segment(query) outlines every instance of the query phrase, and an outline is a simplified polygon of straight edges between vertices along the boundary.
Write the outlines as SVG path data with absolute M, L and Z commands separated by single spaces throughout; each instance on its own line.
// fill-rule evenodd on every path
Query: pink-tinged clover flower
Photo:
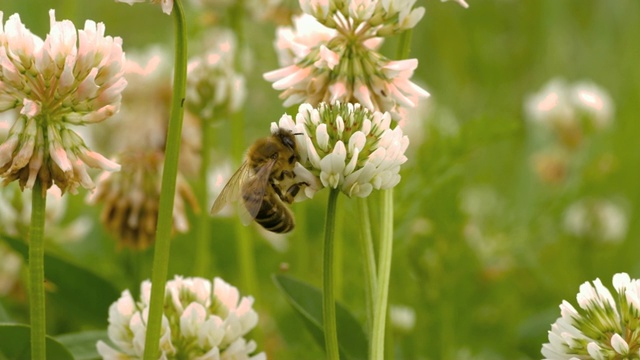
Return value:
M 166 284 L 161 329 L 160 350 L 162 359 L 251 360 L 266 360 L 265 352 L 256 353 L 257 345 L 254 341 L 246 338 L 247 333 L 257 325 L 258 315 L 252 307 L 253 297 L 240 297 L 238 289 L 219 278 L 212 281 L 202 278 L 185 278 L 177 276 Z M 151 286 L 150 281 L 144 281 L 141 287 L 141 294 L 139 302 L 134 300 L 129 290 L 125 290 L 120 298 L 109 309 L 109 320 L 108 334 L 111 341 L 115 346 L 111 346 L 102 341 L 97 342 L 98 353 L 105 359 L 143 359 Z
M 79 135 L 71 128 L 75 125 L 84 125 L 101 122 L 119 111 L 122 90 L 126 87 L 127 83 L 123 76 L 124 56 L 122 49 L 122 40 L 118 37 L 105 36 L 105 24 L 86 21 L 84 29 L 77 30 L 69 20 L 55 21 L 55 11 L 50 10 L 50 32 L 44 40 L 33 34 L 22 24 L 18 14 L 11 15 L 3 26 L 0 13 L 0 111 L 17 108 L 18 114 L 6 139 L 0 145 L 0 174 L 6 183 L 17 179 L 22 187 L 32 188 L 37 178 L 42 182 L 44 192 L 54 183 L 63 191 L 76 192 L 79 185 L 90 190 L 94 185 L 87 171 L 87 166 L 112 171 L 119 171 L 119 165 L 90 150 Z
M 391 114 L 368 110 L 359 104 L 343 103 L 328 104 L 322 103 L 315 108 L 309 104 L 302 104 L 299 108 L 295 120 L 289 115 L 283 115 L 278 123 L 271 123 L 272 133 L 279 128 L 289 129 L 296 134 L 297 147 L 300 155 L 300 161 L 294 170 L 298 178 L 309 185 L 305 187 L 304 196 L 311 197 L 319 188 L 327 187 L 340 190 L 349 196 L 367 197 L 374 189 L 390 189 L 400 182 L 399 168 L 407 159 L 404 154 L 410 142 L 399 126 L 392 128 Z
M 305 102 L 315 106 L 322 102 L 339 102 L 359 103 L 370 110 L 390 113 L 394 120 L 402 120 L 407 109 L 417 106 L 419 99 L 428 97 L 429 93 L 410 80 L 418 64 L 417 58 L 395 61 L 384 57 L 378 50 L 384 37 L 400 33 L 415 26 L 424 14 L 424 7 L 413 8 L 415 0 L 380 1 L 376 0 L 338 1 L 301 0 L 300 4 L 305 14 L 293 18 L 293 27 L 282 27 L 277 30 L 276 48 L 281 68 L 264 74 L 264 78 L 272 83 L 274 89 L 281 91 L 280 98 L 284 100 L 284 107 Z

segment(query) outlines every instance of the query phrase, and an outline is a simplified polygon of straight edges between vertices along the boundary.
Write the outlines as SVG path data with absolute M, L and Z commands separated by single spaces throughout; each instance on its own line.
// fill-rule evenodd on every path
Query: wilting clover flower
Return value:
M 600 131 L 610 126 L 613 121 L 613 103 L 608 93 L 593 83 L 582 81 L 570 85 L 559 79 L 553 79 L 548 83 L 537 93 L 528 97 L 525 103 L 525 114 L 534 123 L 540 124 L 554 132 L 562 144 L 569 148 L 576 148 L 582 141 L 584 135 L 594 131 Z
M 414 27 L 424 14 L 424 7 L 413 8 L 414 0 L 354 0 L 350 1 L 330 0 L 300 0 L 304 14 L 293 19 L 293 27 L 278 28 L 276 44 L 281 68 L 264 74 L 264 78 L 272 83 L 274 89 L 282 91 L 280 98 L 284 99 L 284 105 L 289 106 L 306 102 L 315 106 L 321 102 L 332 103 L 336 101 L 358 103 L 373 111 L 390 112 L 395 120 L 400 120 L 407 108 L 415 107 L 420 97 L 429 97 L 428 93 L 409 80 L 418 64 L 417 59 L 391 61 L 378 52 L 383 37 L 393 35 Z
M 207 120 L 215 116 L 219 116 L 219 112 L 233 112 L 238 110 L 244 101 L 246 93 L 244 77 L 234 70 L 237 46 L 233 32 L 227 29 L 218 29 L 207 34 L 203 46 L 206 50 L 201 54 L 192 58 L 187 67 L 188 76 L 187 81 L 187 95 L 186 108 L 203 120 Z
M 44 41 L 29 31 L 22 23 L 18 14 L 12 15 L 3 26 L 0 11 L 0 111 L 16 108 L 19 113 L 9 132 L 8 137 L 0 146 L 0 174 L 6 183 L 17 179 L 22 187 L 32 188 L 37 178 L 43 183 L 43 192 L 54 183 L 63 191 L 75 192 L 78 186 L 91 189 L 94 185 L 87 171 L 86 166 L 112 171 L 119 170 L 119 165 L 90 150 L 79 135 L 72 130 L 72 126 L 101 122 L 116 113 L 120 107 L 121 93 L 127 83 L 123 76 L 124 54 L 122 50 L 122 40 L 118 37 L 104 36 L 105 24 L 86 21 L 84 29 L 76 31 L 75 26 L 69 20 L 55 21 L 55 11 L 50 10 L 50 31 Z
M 400 127 L 391 128 L 391 118 L 390 113 L 372 112 L 358 104 L 344 103 L 329 104 L 321 103 L 316 109 L 309 104 L 301 104 L 294 121 L 291 116 L 284 114 L 278 123 L 271 123 L 271 131 L 275 132 L 279 128 L 289 129 L 295 134 L 301 161 L 294 171 L 298 177 L 309 185 L 305 189 L 306 196 L 311 197 L 319 187 L 328 187 L 340 190 L 349 196 L 367 197 L 374 189 L 390 189 L 400 182 L 399 168 L 407 159 L 404 154 L 409 144 L 409 140 Z
M 114 235 L 119 245 L 137 249 L 146 249 L 155 239 L 164 152 L 169 114 L 170 94 L 170 68 L 167 64 L 167 54 L 160 48 L 152 48 L 142 53 L 131 53 L 127 61 L 125 75 L 130 84 L 125 91 L 121 111 L 114 117 L 109 138 L 116 138 L 120 140 L 106 145 L 119 155 L 116 156 L 122 163 L 121 173 L 101 173 L 95 190 L 89 197 L 90 202 L 103 204 L 101 220 L 106 229 Z M 194 155 L 199 152 L 198 134 L 191 134 L 190 117 L 184 116 L 180 164 L 175 193 L 173 213 L 173 229 L 178 232 L 186 232 L 189 228 L 186 207 L 197 208 L 197 204 L 188 182 L 181 176 L 186 171 L 190 171 L 199 160 L 194 159 Z
M 632 279 L 625 273 L 618 273 L 613 276 L 613 282 L 614 294 L 597 279 L 592 283 L 586 282 L 581 285 L 577 297 L 578 309 L 565 300 L 560 306 L 561 315 L 552 326 L 548 336 L 549 342 L 543 345 L 541 352 L 545 359 L 634 359 L 640 357 L 640 339 L 637 335 L 640 331 L 640 280 Z
M 246 339 L 245 335 L 257 325 L 258 315 L 252 308 L 253 298 L 249 296 L 240 298 L 239 290 L 218 277 L 212 281 L 202 278 L 185 278 L 178 276 L 166 283 L 161 330 L 160 349 L 162 359 L 243 360 L 263 360 L 267 357 L 263 352 L 255 354 L 258 345 L 252 340 Z M 101 340 L 97 344 L 97 350 L 104 359 L 139 359 L 143 357 L 151 287 L 151 283 L 145 280 L 141 287 L 141 298 L 136 302 L 129 291 L 125 290 L 122 295 L 109 309 L 109 323 L 108 332 L 109 338 L 115 347 L 111 347 Z
M 152 244 L 155 239 L 161 187 L 162 166 L 164 159 L 163 153 L 159 151 L 145 151 L 137 150 L 123 154 L 121 159 L 122 167 L 121 171 L 116 173 L 104 172 L 100 177 L 95 192 L 91 194 L 89 199 L 91 203 L 103 203 L 103 208 L 101 214 L 101 221 L 104 225 L 117 239 L 119 245 L 141 250 L 145 249 Z M 177 180 L 173 213 L 173 230 L 183 233 L 189 231 L 189 224 L 186 212 L 187 207 L 198 209 L 197 201 L 185 179 L 179 174 Z
M 166 14 L 171 14 L 173 7 L 173 0 L 150 0 L 150 2 L 156 4 L 160 4 L 162 8 L 162 11 Z M 130 5 L 132 5 L 135 3 L 145 2 L 148 0 L 114 0 L 117 2 L 121 2 L 126 3 Z

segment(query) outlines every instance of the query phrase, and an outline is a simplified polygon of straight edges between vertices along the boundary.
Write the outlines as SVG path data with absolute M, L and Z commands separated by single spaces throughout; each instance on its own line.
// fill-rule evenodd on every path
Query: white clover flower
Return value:
M 640 340 L 637 335 L 640 330 L 640 280 L 632 279 L 625 273 L 618 273 L 613 276 L 613 284 L 614 294 L 597 279 L 593 283 L 587 282 L 581 285 L 577 298 L 579 309 L 574 308 L 569 302 L 565 301 L 560 305 L 561 315 L 552 326 L 548 336 L 549 342 L 542 346 L 541 352 L 545 359 L 612 359 L 637 358 L 640 354 Z
M 160 4 L 162 8 L 162 11 L 166 14 L 171 14 L 173 7 L 173 0 L 150 0 L 151 3 L 156 4 Z M 132 5 L 136 3 L 146 2 L 148 0 L 114 0 L 117 2 L 128 3 L 126 4 Z
M 410 333 L 414 329 L 416 321 L 416 314 L 415 310 L 411 307 L 403 305 L 390 305 L 389 315 L 392 327 L 400 332 L 405 333 Z
M 282 68 L 263 74 L 264 78 L 272 83 L 274 89 L 282 91 L 279 98 L 284 99 L 284 107 L 305 102 L 315 106 L 321 102 L 357 102 L 372 111 L 390 112 L 395 121 L 403 117 L 405 109 L 417 106 L 419 99 L 428 97 L 429 93 L 409 80 L 418 64 L 417 59 L 391 61 L 377 51 L 384 37 L 412 28 L 423 15 L 424 8 L 412 8 L 415 0 L 380 1 L 374 0 L 333 1 L 301 0 L 300 4 L 305 14 L 293 18 L 293 27 L 283 27 L 278 29 L 275 45 Z
M 115 236 L 119 246 L 124 246 L 139 250 L 147 249 L 155 240 L 164 156 L 161 151 L 153 150 L 132 150 L 121 155 L 122 171 L 115 173 L 104 172 L 100 177 L 95 191 L 89 195 L 88 199 L 91 204 L 104 203 L 100 219 L 104 226 Z M 198 210 L 198 203 L 188 183 L 179 172 L 174 197 L 173 220 L 172 224 L 175 231 L 185 234 L 189 229 L 189 222 L 187 214 L 187 207 Z
M 607 199 L 583 199 L 569 206 L 564 214 L 564 227 L 567 232 L 575 236 L 593 239 L 597 241 L 608 242 L 618 242 L 623 240 L 626 235 L 628 226 L 628 218 L 624 209 L 614 202 Z
M 185 278 L 177 276 L 172 280 L 167 282 L 165 290 L 164 309 L 161 328 L 160 350 L 162 359 L 252 360 L 266 360 L 266 355 L 262 352 L 255 354 L 258 345 L 252 340 L 245 339 L 245 335 L 257 325 L 259 315 L 252 309 L 253 297 L 240 297 L 238 289 L 218 278 L 212 281 L 201 278 Z M 141 301 L 135 301 L 128 290 L 124 290 L 121 297 L 109 309 L 109 320 L 108 334 L 115 347 L 114 348 L 101 341 L 97 342 L 97 350 L 104 359 L 142 359 L 143 355 L 151 287 L 151 282 L 145 281 L 141 286 Z
M 207 121 L 221 112 L 225 113 L 238 111 L 244 102 L 246 95 L 245 77 L 234 70 L 237 47 L 236 40 L 233 32 L 228 29 L 216 29 L 207 35 L 203 45 L 204 51 L 190 60 L 187 66 L 187 85 L 186 108 L 202 119 Z
M 570 148 L 574 148 L 581 143 L 584 134 L 593 131 L 600 131 L 609 127 L 613 121 L 613 104 L 608 94 L 602 89 L 593 83 L 582 81 L 571 85 L 560 79 L 552 79 L 539 92 L 528 97 L 525 102 L 525 114 L 527 118 L 552 130 L 562 142 Z
M 69 128 L 74 125 L 83 125 L 100 122 L 116 113 L 120 107 L 121 93 L 127 83 L 123 76 L 124 54 L 122 50 L 122 40 L 118 37 L 104 36 L 105 24 L 86 21 L 84 29 L 76 31 L 75 26 L 69 20 L 55 21 L 55 11 L 50 10 L 50 31 L 44 41 L 30 32 L 22 23 L 18 14 L 13 15 L 2 25 L 2 12 L 0 12 L 0 63 L 2 67 L 0 74 L 0 111 L 16 108 L 19 114 L 12 125 L 7 138 L 0 146 L 0 174 L 7 182 L 18 180 L 22 187 L 32 188 L 37 178 L 43 183 L 43 189 L 48 189 L 54 182 L 63 191 L 76 192 L 78 186 L 91 189 L 94 185 L 87 171 L 86 166 L 112 171 L 119 170 L 119 165 L 90 150 L 79 135 Z
M 279 128 L 289 129 L 295 133 L 300 159 L 299 163 L 294 170 L 298 178 L 308 184 L 304 192 L 307 197 L 311 197 L 321 187 L 328 187 L 340 190 L 349 196 L 367 197 L 374 189 L 391 189 L 400 182 L 399 170 L 401 165 L 408 160 L 404 154 L 409 144 L 409 140 L 400 127 L 391 128 L 391 118 L 390 113 L 372 112 L 364 108 L 359 104 L 347 104 L 337 103 L 330 105 L 322 102 L 316 109 L 309 104 L 302 104 L 299 108 L 294 122 L 291 116 L 284 114 L 278 123 L 271 123 L 271 129 L 273 133 Z

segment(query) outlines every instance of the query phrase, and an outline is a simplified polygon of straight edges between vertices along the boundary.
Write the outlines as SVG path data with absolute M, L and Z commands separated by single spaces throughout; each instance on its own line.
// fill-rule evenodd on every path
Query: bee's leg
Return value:
M 279 181 L 283 181 L 286 178 L 294 178 L 295 175 L 294 175 L 293 171 L 286 170 L 282 170 L 278 175 L 274 174 L 274 178 Z
M 299 182 L 290 186 L 284 194 L 279 194 L 280 198 L 284 201 L 290 204 L 294 202 L 295 197 L 299 192 L 302 186 L 308 186 L 309 184 L 305 182 Z

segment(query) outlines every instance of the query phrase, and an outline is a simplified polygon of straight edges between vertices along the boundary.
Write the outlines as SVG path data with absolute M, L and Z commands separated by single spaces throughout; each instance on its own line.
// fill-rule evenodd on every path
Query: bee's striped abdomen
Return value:
M 279 233 L 286 233 L 290 231 L 294 228 L 294 222 L 293 217 L 288 208 L 272 193 L 268 192 L 265 196 L 255 220 L 268 231 Z

